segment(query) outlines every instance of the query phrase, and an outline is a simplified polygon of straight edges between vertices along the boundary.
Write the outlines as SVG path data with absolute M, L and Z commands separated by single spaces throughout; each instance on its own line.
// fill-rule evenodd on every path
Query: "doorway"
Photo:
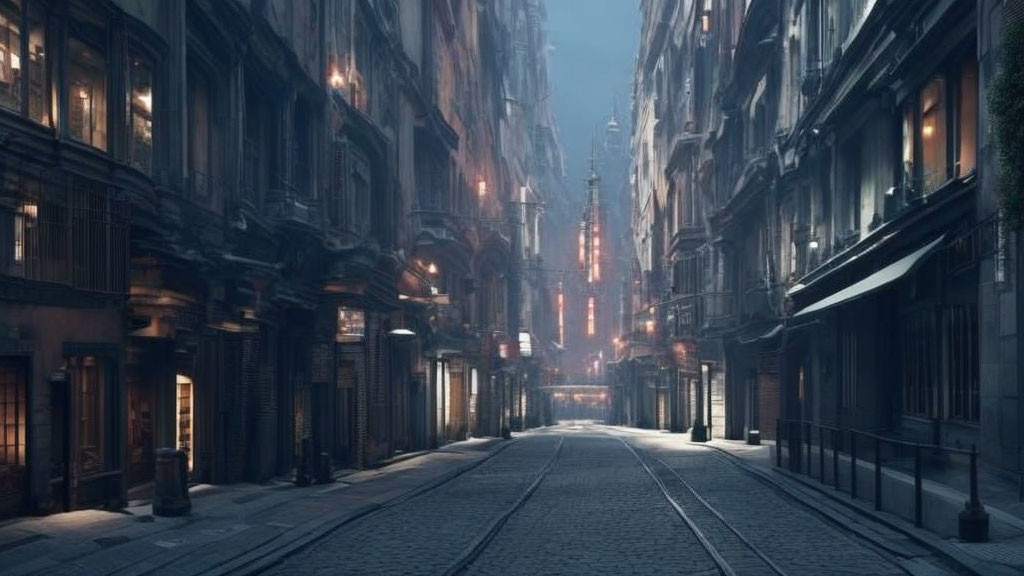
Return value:
M 27 394 L 28 372 L 25 359 L 0 359 L 0 518 L 15 516 L 25 511 L 27 496 Z
M 194 392 L 192 379 L 179 373 L 176 377 L 176 423 L 175 427 L 176 439 L 176 447 L 186 454 L 187 469 L 190 474 L 194 468 Z

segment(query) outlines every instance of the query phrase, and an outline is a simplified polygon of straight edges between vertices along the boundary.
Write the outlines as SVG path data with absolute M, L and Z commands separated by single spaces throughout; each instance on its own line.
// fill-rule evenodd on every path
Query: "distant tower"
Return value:
M 612 158 L 622 157 L 624 150 L 624 145 L 622 129 L 618 119 L 617 106 L 613 103 L 611 117 L 606 124 L 604 138 L 604 152 L 606 157 Z

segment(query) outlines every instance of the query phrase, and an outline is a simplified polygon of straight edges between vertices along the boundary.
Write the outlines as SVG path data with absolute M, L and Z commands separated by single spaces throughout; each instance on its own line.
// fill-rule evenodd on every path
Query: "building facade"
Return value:
M 541 3 L 449 1 L 217 1 L 22 0 L 1 6 L 0 129 L 0 406 L 0 517 L 97 506 L 114 507 L 151 490 L 157 448 L 183 449 L 193 482 L 257 481 L 291 473 L 303 460 L 317 476 L 336 466 L 369 467 L 396 454 L 474 435 L 496 435 L 529 419 L 528 382 L 541 379 L 551 329 L 545 319 L 549 294 L 528 270 L 538 256 L 547 181 L 541 157 L 560 157 L 557 139 L 535 136 L 553 118 L 535 94 L 546 89 Z M 522 89 L 530 110 L 521 120 L 509 108 L 509 91 Z M 535 353 L 523 359 L 522 332 Z M 518 64 L 496 57 L 519 50 Z
M 668 389 L 676 399 L 669 421 L 693 429 L 694 437 L 773 438 L 779 417 L 883 432 L 894 437 L 964 448 L 977 445 L 987 466 L 1019 472 L 1021 464 L 1021 382 L 1017 366 L 1017 235 L 1000 224 L 995 191 L 998 171 L 985 106 L 987 90 L 998 71 L 1003 2 L 938 1 L 924 2 L 797 0 L 651 1 L 641 4 L 645 25 L 634 82 L 633 234 L 636 254 L 633 333 L 648 332 L 655 364 L 670 372 Z M 622 385 L 641 387 L 635 374 Z

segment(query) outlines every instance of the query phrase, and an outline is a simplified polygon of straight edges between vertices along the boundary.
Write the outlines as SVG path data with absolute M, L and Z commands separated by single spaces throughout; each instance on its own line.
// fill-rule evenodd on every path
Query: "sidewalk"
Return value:
M 381 468 L 340 473 L 335 483 L 301 488 L 281 480 L 265 484 L 201 485 L 191 488 L 192 513 L 178 518 L 153 517 L 149 504 L 116 511 L 84 510 L 47 516 L 19 518 L 0 523 L 0 574 L 143 574 L 154 570 L 181 575 L 204 573 L 245 573 L 273 563 L 279 558 L 343 524 L 397 500 L 407 498 L 439 484 L 499 452 L 510 444 L 496 439 L 476 439 L 449 444 L 438 450 L 404 456 Z
M 889 510 L 878 512 L 873 509 L 871 488 L 866 487 L 861 490 L 857 499 L 851 499 L 848 490 L 836 491 L 831 484 L 822 484 L 816 479 L 774 467 L 774 442 L 752 447 L 741 441 L 714 439 L 708 446 L 725 452 L 757 470 L 781 480 L 787 479 L 881 521 L 890 527 L 919 538 L 928 544 L 939 547 L 942 552 L 967 562 L 973 559 L 1002 566 L 1018 573 L 1024 573 L 1024 507 L 1017 500 L 1017 487 L 997 475 L 979 472 L 979 490 L 982 502 L 990 516 L 990 542 L 974 544 L 962 542 L 955 537 L 957 513 L 969 498 L 968 494 L 949 486 L 926 480 L 922 486 L 926 503 L 925 516 L 942 514 L 948 528 L 941 534 L 915 527 L 911 515 L 894 513 Z M 887 482 L 906 485 L 908 490 L 912 490 L 913 478 L 887 469 L 885 473 Z M 897 502 L 908 510 L 911 502 Z

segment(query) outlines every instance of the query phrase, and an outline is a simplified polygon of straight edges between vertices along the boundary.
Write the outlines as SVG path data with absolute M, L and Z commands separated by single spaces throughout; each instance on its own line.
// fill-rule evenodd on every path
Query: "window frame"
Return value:
M 111 112 L 112 80 L 112 54 L 110 38 L 110 23 L 105 20 L 100 22 L 90 19 L 83 14 L 75 13 L 68 18 L 66 33 L 63 38 L 63 56 L 61 64 L 64 70 L 62 77 L 63 84 L 60 88 L 62 96 L 61 103 L 64 109 L 62 118 L 66 120 L 63 132 L 70 141 L 96 150 L 103 154 L 110 154 L 113 116 Z M 72 41 L 78 42 L 87 48 L 102 53 L 102 82 L 95 85 L 103 87 L 103 115 L 102 122 L 103 138 L 102 147 L 96 144 L 96 133 L 100 124 L 95 117 L 95 95 L 91 95 L 90 132 L 88 139 L 75 137 L 71 130 L 72 72 L 73 58 L 71 48 Z

